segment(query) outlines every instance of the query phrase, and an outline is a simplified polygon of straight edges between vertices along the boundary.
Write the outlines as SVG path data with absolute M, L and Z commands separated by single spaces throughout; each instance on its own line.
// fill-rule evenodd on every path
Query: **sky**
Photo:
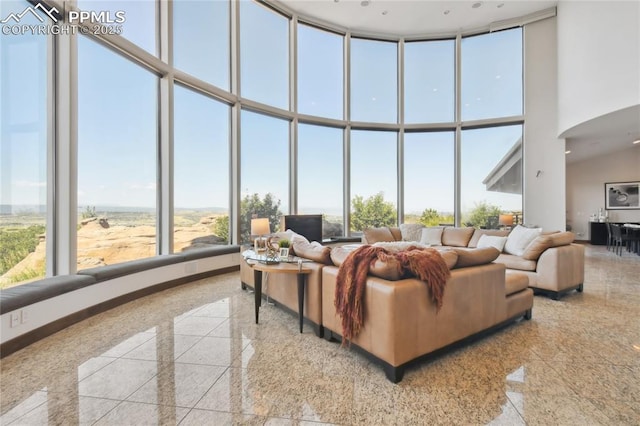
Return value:
M 78 206 L 95 205 L 154 207 L 156 203 L 158 116 L 157 93 L 160 77 L 85 37 L 78 37 Z M 397 44 L 353 38 L 351 48 L 351 109 L 343 112 L 342 37 L 300 24 L 298 31 L 298 108 L 301 113 L 342 120 L 347 112 L 355 122 L 397 123 Z M 1 87 L 2 147 L 0 157 L 2 183 L 0 204 L 43 204 L 46 200 L 46 37 L 1 35 Z M 216 100 L 176 84 L 174 96 L 174 192 L 176 208 L 228 207 L 229 200 L 229 153 L 230 107 Z M 518 29 L 462 39 L 462 121 L 522 114 L 522 32 Z M 258 5 L 242 1 L 240 11 L 241 96 L 284 109 L 289 109 L 288 20 Z M 228 5 L 224 2 L 176 1 L 174 13 L 174 67 L 229 91 Z M 428 123 L 452 122 L 454 115 L 454 41 L 408 42 L 405 48 L 405 122 Z M 249 111 L 241 112 L 241 195 L 274 193 L 282 201 L 282 212 L 288 211 L 290 122 Z M 304 214 L 342 211 L 343 130 L 307 124 L 298 125 L 298 211 Z M 449 212 L 453 210 L 454 134 L 449 132 L 404 134 L 405 212 L 410 213 L 429 208 Z M 462 210 L 484 200 L 508 210 L 521 210 L 521 196 L 487 192 L 481 182 L 522 134 L 521 125 L 464 131 L 462 135 Z M 397 204 L 398 133 L 354 129 L 350 136 L 351 195 L 370 196 L 383 191 L 386 200 Z M 156 54 L 152 1 L 103 1 L 79 0 L 79 7 L 91 10 L 126 11 L 123 36 L 152 53 Z M 1 2 L 2 18 L 10 11 L 23 11 L 27 2 Z

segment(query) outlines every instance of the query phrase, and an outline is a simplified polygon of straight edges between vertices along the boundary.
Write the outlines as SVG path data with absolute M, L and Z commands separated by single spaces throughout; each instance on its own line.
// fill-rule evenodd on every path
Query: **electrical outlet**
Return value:
M 20 323 L 20 317 L 21 319 L 20 311 L 15 311 L 10 313 L 10 327 L 12 328 L 17 327 Z
M 20 319 L 20 323 L 23 324 L 27 323 L 29 318 L 28 311 L 25 309 L 24 309 L 20 311 L 21 315 Z

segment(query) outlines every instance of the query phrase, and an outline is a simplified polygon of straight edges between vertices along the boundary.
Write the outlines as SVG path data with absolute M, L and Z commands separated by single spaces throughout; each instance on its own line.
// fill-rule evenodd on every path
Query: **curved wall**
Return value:
M 640 2 L 628 1 L 560 1 L 557 8 L 558 33 L 558 134 L 562 135 L 575 126 L 608 113 L 632 106 L 640 104 Z

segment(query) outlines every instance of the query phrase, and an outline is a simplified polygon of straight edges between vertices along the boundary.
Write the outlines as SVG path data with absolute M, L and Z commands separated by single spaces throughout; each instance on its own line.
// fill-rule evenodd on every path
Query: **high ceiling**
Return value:
M 311 17 L 316 22 L 320 21 L 358 33 L 400 36 L 412 36 L 450 34 L 458 32 L 467 32 L 485 28 L 492 23 L 517 18 L 556 6 L 558 2 L 539 0 L 469 1 L 391 0 L 275 0 L 274 3 L 279 3 L 303 17 Z

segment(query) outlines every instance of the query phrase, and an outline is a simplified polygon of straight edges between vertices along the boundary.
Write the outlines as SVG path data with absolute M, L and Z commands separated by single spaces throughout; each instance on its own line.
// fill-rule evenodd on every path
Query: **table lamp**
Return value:
M 514 218 L 513 214 L 500 214 L 499 217 L 499 225 L 503 227 L 505 227 L 509 229 L 513 226 L 514 222 Z
M 254 249 L 256 253 L 263 253 L 266 249 L 266 240 L 265 235 L 270 234 L 270 226 L 268 218 L 257 218 L 251 220 L 251 235 L 256 236 L 254 240 Z

